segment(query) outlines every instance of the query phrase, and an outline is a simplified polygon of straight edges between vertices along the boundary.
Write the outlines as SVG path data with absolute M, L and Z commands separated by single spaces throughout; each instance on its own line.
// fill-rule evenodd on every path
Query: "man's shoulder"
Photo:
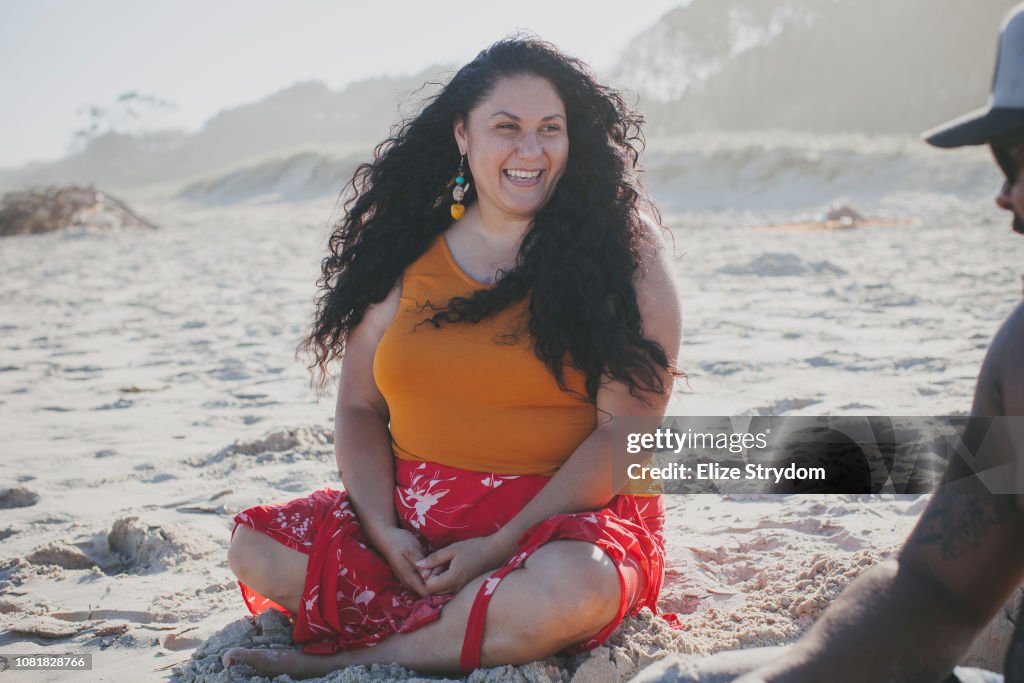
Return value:
M 1003 415 L 1024 415 L 1024 302 L 1021 302 L 1002 324 L 993 341 L 982 374 L 986 380 L 998 384 L 1001 391 L 1003 402 Z
M 1021 301 L 1014 310 L 1007 318 L 1002 325 L 997 335 L 997 340 L 1003 337 L 1005 342 L 1010 343 L 1016 342 L 1018 344 L 1024 341 L 1024 301 Z
M 990 353 L 1001 374 L 1013 369 L 1014 366 L 1020 367 L 1024 359 L 1024 306 L 1024 300 L 1017 306 L 1005 320 L 996 334 L 991 346 Z

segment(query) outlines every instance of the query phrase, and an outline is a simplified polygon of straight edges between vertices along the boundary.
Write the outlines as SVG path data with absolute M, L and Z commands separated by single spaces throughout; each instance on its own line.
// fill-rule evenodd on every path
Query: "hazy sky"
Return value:
M 599 69 L 610 67 L 627 41 L 673 7 L 689 0 L 643 0 L 628 3 L 594 0 L 584 3 L 526 0 L 503 4 L 493 2 L 385 0 L 0 0 L 0 112 L 0 168 L 64 155 L 74 131 L 86 124 L 77 111 L 84 105 L 110 106 L 121 92 L 138 91 L 176 103 L 178 109 L 163 122 L 193 129 L 219 110 L 258 99 L 300 80 L 319 79 L 336 88 L 359 78 L 383 74 L 412 74 L 431 64 L 468 61 L 479 49 L 519 28 L 529 29 Z

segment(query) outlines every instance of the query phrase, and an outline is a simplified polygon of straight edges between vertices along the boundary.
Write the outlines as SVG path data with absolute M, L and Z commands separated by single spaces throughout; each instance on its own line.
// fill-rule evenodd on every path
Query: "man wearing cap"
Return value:
M 667 660 L 642 672 L 634 681 L 726 681 L 764 663 L 735 683 L 873 683 L 877 682 L 986 683 L 1003 681 L 1003 676 L 975 669 L 953 669 L 973 641 L 1024 580 L 1024 513 L 1018 503 L 1024 490 L 1024 441 L 1019 437 L 1024 416 L 1024 306 L 1020 304 L 1003 324 L 991 345 L 980 371 L 972 413 L 963 437 L 969 456 L 953 458 L 945 475 L 943 488 L 935 494 L 897 557 L 873 568 L 854 581 L 795 646 L 718 654 L 697 664 Z M 928 143 L 944 148 L 989 144 L 1006 180 L 995 202 L 1013 215 L 1013 230 L 1024 234 L 1024 7 L 1023 3 L 1010 12 L 1002 27 L 990 106 L 960 118 L 925 134 Z M 1005 683 L 1024 683 L 1024 615 L 1018 613 L 1017 626 L 1006 661 Z
M 946 472 L 943 489 L 935 494 L 897 558 L 871 569 L 853 582 L 797 644 L 766 666 L 737 681 L 744 683 L 842 681 L 986 682 L 1003 680 L 999 675 L 975 670 L 953 669 L 975 638 L 1024 580 L 1024 514 L 1014 493 L 1024 492 L 1024 444 L 1012 440 L 1022 420 L 1003 416 L 1024 416 L 1024 307 L 1022 303 L 1013 311 L 994 338 L 982 366 L 964 442 L 979 459 L 953 458 Z M 1021 3 L 1008 14 L 1001 31 L 990 105 L 925 133 L 926 142 L 942 148 L 989 144 L 1006 180 L 996 199 L 998 206 L 1013 213 L 1012 229 L 1024 235 L 1024 7 Z M 1024 683 L 1024 625 L 1019 615 L 1005 669 L 1006 683 Z M 995 448 L 978 448 L 987 441 L 1002 444 Z M 1001 432 L 1002 440 L 993 441 L 993 430 Z

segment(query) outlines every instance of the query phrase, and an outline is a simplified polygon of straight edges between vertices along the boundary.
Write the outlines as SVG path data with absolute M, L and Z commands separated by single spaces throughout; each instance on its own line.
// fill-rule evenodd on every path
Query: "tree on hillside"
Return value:
M 72 153 L 82 150 L 92 141 L 109 134 L 135 135 L 158 128 L 168 114 L 176 110 L 176 104 L 153 95 L 132 91 L 128 91 L 119 95 L 111 105 L 103 106 L 93 104 L 81 106 L 76 113 L 85 122 L 73 135 L 71 146 Z

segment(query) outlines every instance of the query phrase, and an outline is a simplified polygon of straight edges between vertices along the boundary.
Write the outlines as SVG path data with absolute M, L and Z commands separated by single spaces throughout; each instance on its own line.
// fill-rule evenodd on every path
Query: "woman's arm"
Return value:
M 600 509 L 618 492 L 618 487 L 613 487 L 613 450 L 624 445 L 621 440 L 621 418 L 628 418 L 631 431 L 644 431 L 656 429 L 663 417 L 670 398 L 674 378 L 665 370 L 658 373 L 667 393 L 660 395 L 645 393 L 642 399 L 631 395 L 628 385 L 616 381 L 604 383 L 597 392 L 598 426 L 581 444 L 545 487 L 524 509 L 496 534 L 511 555 L 518 539 L 528 528 L 556 514 Z M 656 342 L 663 348 L 670 363 L 675 367 L 682 338 L 682 318 L 679 294 L 673 271 L 670 250 L 654 227 L 648 226 L 652 242 L 642 254 L 642 260 L 635 279 L 635 284 L 645 338 Z
M 404 584 L 421 595 L 427 595 L 427 589 L 414 563 L 424 556 L 423 548 L 414 535 L 399 527 L 393 501 L 395 481 L 394 476 L 394 459 L 388 427 L 389 413 L 387 403 L 377 387 L 373 374 L 373 361 L 377 346 L 398 310 L 401 287 L 400 283 L 379 303 L 368 308 L 359 324 L 349 333 L 341 373 L 335 419 L 335 454 L 339 472 L 350 501 L 357 513 L 361 526 L 373 545 L 387 560 L 392 569 Z
M 607 382 L 598 390 L 597 407 L 600 423 L 531 502 L 495 534 L 452 545 L 431 555 L 421 566 L 436 567 L 451 562 L 449 570 L 426 581 L 431 593 L 453 592 L 484 572 L 500 565 L 515 553 L 519 537 L 532 526 L 557 514 L 600 509 L 618 492 L 613 485 L 613 449 L 617 446 L 615 436 L 620 430 L 616 418 L 631 418 L 631 432 L 637 418 L 647 418 L 645 427 L 656 428 L 661 421 L 670 396 L 673 377 L 663 370 L 659 375 L 667 391 L 662 395 L 646 394 L 647 402 L 631 395 L 628 386 L 620 382 Z M 681 308 L 669 250 L 655 227 L 649 226 L 652 242 L 642 254 L 642 260 L 635 282 L 645 337 L 660 344 L 674 367 L 681 341 Z

